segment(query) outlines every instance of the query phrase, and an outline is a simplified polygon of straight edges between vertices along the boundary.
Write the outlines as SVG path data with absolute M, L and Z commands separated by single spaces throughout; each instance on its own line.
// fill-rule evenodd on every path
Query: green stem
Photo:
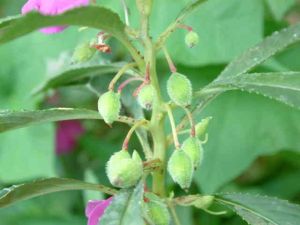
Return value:
M 172 111 L 171 107 L 167 104 L 166 103 L 166 108 L 170 122 L 172 130 L 173 137 L 174 143 L 176 149 L 180 149 L 180 144 L 178 139 L 178 135 L 177 134 L 175 121 Z
M 180 221 L 177 215 L 174 205 L 170 202 L 168 202 L 168 206 L 172 215 L 175 225 L 181 225 Z
M 127 151 L 128 149 L 128 145 L 132 135 L 135 130 L 139 127 L 146 124 L 147 123 L 149 122 L 146 120 L 142 120 L 140 121 L 139 121 L 133 125 L 127 134 L 127 135 L 123 143 L 122 149 Z

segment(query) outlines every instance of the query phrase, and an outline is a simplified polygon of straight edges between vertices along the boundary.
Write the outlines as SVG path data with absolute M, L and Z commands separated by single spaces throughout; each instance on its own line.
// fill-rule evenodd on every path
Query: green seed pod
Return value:
M 212 118 L 213 117 L 208 117 L 203 119 L 196 125 L 195 130 L 196 128 L 196 134 L 198 138 L 204 137 L 202 136 L 205 134 L 208 127 L 209 123 Z
M 133 154 L 134 157 L 131 158 L 128 152 L 124 150 L 120 150 L 122 151 L 117 152 L 111 156 L 110 160 L 107 163 L 106 172 L 109 179 L 112 185 L 113 185 L 120 188 L 127 188 L 135 185 L 141 177 L 143 172 L 143 168 L 141 159 L 136 151 Z
M 173 73 L 170 77 L 167 82 L 167 91 L 169 96 L 174 103 L 181 106 L 187 106 L 191 104 L 192 98 L 192 86 L 190 80 L 184 75 L 177 73 Z
M 141 106 L 142 107 L 148 110 L 150 110 L 152 107 L 155 95 L 155 90 L 153 86 L 151 85 L 145 85 L 140 91 L 137 99 L 139 103 Z
M 174 181 L 175 182 L 179 184 L 181 188 L 185 190 L 189 188 L 191 184 L 194 170 L 193 168 L 193 164 L 191 158 L 182 150 L 175 150 L 171 156 L 168 162 L 168 171 Z
M 199 37 L 197 33 L 193 31 L 191 31 L 187 33 L 185 37 L 185 42 L 188 47 L 191 48 L 195 46 L 199 43 Z
M 118 119 L 121 107 L 120 96 L 119 94 L 112 91 L 108 91 L 102 95 L 101 96 L 98 101 L 98 110 L 100 114 L 103 118 L 104 120 L 107 124 L 111 124 L 116 120 Z
M 146 201 L 143 206 L 144 206 L 144 210 L 145 212 L 146 218 L 150 220 L 151 224 L 160 225 L 169 225 L 170 223 L 170 215 L 166 205 L 162 200 L 161 198 L 160 198 L 156 195 L 152 193 L 147 192 L 146 194 L 145 192 L 145 197 Z
M 76 47 L 75 51 L 74 52 L 72 57 L 72 61 L 76 63 L 80 63 L 85 62 L 91 59 L 94 55 L 96 51 L 96 49 L 92 48 L 89 43 L 83 43 Z
M 199 165 L 201 162 L 203 158 L 203 148 L 199 140 L 195 137 L 190 137 L 184 141 L 182 146 L 182 150 L 190 157 L 193 163 L 194 169 L 196 169 Z

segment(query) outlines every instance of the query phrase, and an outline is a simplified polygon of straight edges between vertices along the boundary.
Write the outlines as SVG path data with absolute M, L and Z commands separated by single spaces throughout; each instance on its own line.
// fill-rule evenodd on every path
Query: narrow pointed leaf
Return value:
M 47 122 L 51 122 L 67 120 L 82 119 L 102 119 L 99 113 L 96 111 L 84 109 L 66 108 L 54 108 L 45 110 L 27 111 L 0 111 L 0 133 L 10 130 L 24 127 Z M 126 117 L 120 117 L 118 121 L 123 123 L 131 124 L 135 121 Z
M 241 194 L 223 194 L 221 195 L 217 195 L 215 199 L 218 202 L 226 205 L 231 208 L 247 222 L 252 225 L 296 225 L 300 224 L 300 206 L 298 205 L 292 204 L 287 201 L 274 198 L 255 195 Z
M 77 190 L 90 190 L 102 192 L 109 194 L 115 194 L 116 190 L 106 187 L 102 185 L 94 184 L 72 179 L 56 178 L 50 178 L 48 179 L 44 179 L 35 181 L 30 183 L 15 185 L 9 188 L 4 189 L 0 191 L 0 208 L 8 206 L 16 202 L 48 194 L 56 192 L 64 191 Z
M 105 213 L 101 219 L 101 225 L 131 225 L 144 224 L 142 216 L 142 209 L 143 187 L 143 183 L 142 181 L 133 189 L 126 189 L 121 191 L 116 195 L 114 197 L 112 202 L 109 207 L 105 211 Z

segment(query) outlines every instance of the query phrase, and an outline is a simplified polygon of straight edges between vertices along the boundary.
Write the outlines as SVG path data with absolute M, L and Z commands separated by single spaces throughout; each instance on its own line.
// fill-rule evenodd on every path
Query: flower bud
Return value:
M 141 106 L 142 107 L 148 110 L 150 110 L 152 107 L 154 99 L 155 94 L 155 90 L 153 86 L 151 85 L 145 85 L 140 91 L 137 99 L 139 103 Z
M 182 150 L 175 150 L 171 156 L 168 162 L 168 170 L 174 182 L 178 183 L 179 184 L 181 188 L 185 190 L 189 188 L 191 184 L 193 175 L 193 164 L 191 158 Z
M 112 185 L 113 185 L 120 188 L 128 188 L 135 185 L 141 177 L 143 172 L 142 160 L 136 151 L 134 151 L 132 158 L 130 156 L 128 152 L 124 150 L 115 153 L 111 156 L 109 161 L 107 163 L 106 173 Z
M 168 80 L 167 85 L 167 91 L 169 96 L 174 103 L 181 106 L 187 106 L 191 104 L 192 98 L 192 86 L 190 81 L 186 76 L 179 73 L 173 73 Z
M 195 130 L 196 128 L 196 134 L 198 138 L 200 138 L 205 134 L 208 127 L 209 123 L 212 118 L 213 117 L 208 117 L 203 119 L 196 125 Z
M 146 194 L 145 192 L 145 197 L 147 201 L 144 204 L 144 208 L 146 216 L 146 218 L 150 220 L 151 224 L 160 225 L 169 225 L 170 223 L 170 215 L 166 205 L 162 200 L 161 198 L 160 198 L 156 195 L 152 193 L 147 192 Z
M 192 204 L 196 207 L 202 209 L 207 209 L 213 204 L 214 200 L 214 196 L 200 196 L 202 197 L 198 199 Z
M 76 47 L 75 51 L 74 52 L 72 57 L 72 61 L 76 63 L 80 63 L 85 62 L 91 59 L 94 55 L 96 51 L 95 49 L 91 47 L 89 43 L 83 43 Z
M 201 162 L 203 158 L 203 148 L 199 140 L 195 137 L 190 137 L 184 141 L 182 147 L 182 149 L 191 159 L 195 170 L 198 167 Z
M 107 124 L 111 124 L 116 120 L 118 119 L 121 107 L 120 96 L 119 94 L 112 91 L 108 91 L 102 95 L 101 96 L 98 101 L 98 110 L 100 114 L 103 118 L 104 120 Z
M 197 33 L 193 31 L 191 31 L 187 33 L 185 37 L 185 42 L 188 47 L 191 48 L 195 46 L 199 43 L 199 37 Z

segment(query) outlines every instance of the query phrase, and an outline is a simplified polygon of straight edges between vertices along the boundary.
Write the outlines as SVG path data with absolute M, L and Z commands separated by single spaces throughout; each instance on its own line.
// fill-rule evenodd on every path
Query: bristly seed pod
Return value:
M 80 63 L 85 62 L 91 59 L 94 55 L 96 51 L 95 49 L 91 47 L 89 43 L 83 43 L 76 47 L 75 51 L 74 52 L 72 57 L 72 61 L 75 63 Z
M 144 86 L 140 91 L 137 98 L 138 101 L 141 106 L 142 107 L 148 110 L 150 110 L 152 107 L 155 95 L 155 91 L 154 87 L 150 84 L 145 86 Z
M 186 190 L 190 187 L 192 180 L 194 168 L 193 170 L 193 164 L 191 158 L 182 150 L 175 150 L 171 156 L 168 162 L 168 171 L 172 178 L 174 182 L 178 183 L 182 189 Z
M 176 104 L 184 107 L 190 105 L 192 100 L 192 85 L 190 81 L 186 76 L 179 73 L 173 73 L 168 80 L 167 85 L 167 90 L 168 94 L 172 101 Z
M 111 124 L 118 119 L 121 107 L 120 96 L 119 94 L 112 91 L 108 91 L 102 95 L 101 96 L 98 101 L 98 110 L 100 114 L 103 118 L 106 123 L 110 125 Z
M 129 154 L 126 150 L 122 150 L 120 151 L 115 153 L 111 156 L 109 161 L 107 163 L 106 172 L 109 179 L 112 185 L 113 185 L 120 188 L 128 188 L 135 185 L 141 177 L 143 172 L 143 168 L 142 161 L 140 157 L 136 151 L 135 150 L 131 158 Z
M 160 225 L 169 225 L 171 220 L 170 217 L 170 215 L 166 205 L 162 200 L 161 198 L 160 198 L 156 195 L 152 193 L 146 192 L 145 195 L 145 199 L 148 201 L 145 201 L 143 205 L 144 207 L 145 213 L 145 217 L 150 220 L 151 224 Z
M 185 37 L 185 42 L 188 47 L 191 48 L 195 46 L 199 43 L 199 37 L 197 33 L 193 31 L 191 31 L 187 33 Z
M 201 142 L 195 137 L 190 137 L 184 141 L 182 146 L 182 150 L 190 157 L 193 163 L 194 169 L 196 169 L 202 161 L 203 157 L 203 148 Z

